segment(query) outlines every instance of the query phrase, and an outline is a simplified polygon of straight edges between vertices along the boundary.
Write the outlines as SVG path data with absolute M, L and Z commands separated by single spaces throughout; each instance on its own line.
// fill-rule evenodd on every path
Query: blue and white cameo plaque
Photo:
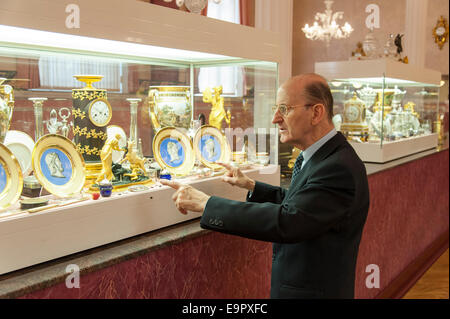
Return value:
M 188 135 L 174 127 L 166 127 L 159 130 L 153 139 L 152 146 L 154 157 L 161 169 L 166 170 L 173 176 L 185 176 L 189 174 L 194 166 L 195 162 L 195 158 L 193 151 L 192 143 Z
M 220 143 L 217 139 L 216 137 L 209 135 L 203 135 L 200 140 L 198 146 L 201 151 L 201 153 L 202 157 L 208 161 L 213 162 L 215 162 L 219 160 L 221 156 L 221 147 Z
M 43 152 L 40 161 L 40 165 L 42 173 L 47 180 L 52 183 L 56 185 L 64 185 L 70 181 L 72 174 L 72 164 L 70 160 L 65 153 L 58 149 L 54 148 L 49 148 Z
M 179 167 L 184 163 L 185 159 L 185 151 L 183 145 L 177 140 L 173 138 L 167 138 L 161 142 L 159 151 L 160 155 L 163 160 L 168 166 L 175 167 Z
M 7 183 L 7 179 L 6 172 L 1 162 L 0 165 L 0 193 L 1 193 L 5 190 Z

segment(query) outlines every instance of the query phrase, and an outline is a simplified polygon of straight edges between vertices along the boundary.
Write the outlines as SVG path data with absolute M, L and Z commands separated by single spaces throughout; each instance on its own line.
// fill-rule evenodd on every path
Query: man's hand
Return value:
M 225 163 L 215 162 L 218 164 L 226 168 L 227 172 L 223 175 L 222 176 L 222 180 L 228 183 L 233 186 L 237 186 L 241 188 L 244 188 L 250 191 L 254 191 L 255 185 L 255 181 L 251 179 L 244 174 L 243 174 L 239 168 L 232 167 L 231 165 Z
M 197 212 L 203 212 L 205 208 L 207 202 L 210 197 L 204 193 L 196 189 L 189 185 L 182 184 L 177 182 L 164 179 L 160 179 L 160 183 L 167 186 L 171 187 L 176 190 L 172 197 L 176 207 L 183 214 L 187 214 L 188 211 Z

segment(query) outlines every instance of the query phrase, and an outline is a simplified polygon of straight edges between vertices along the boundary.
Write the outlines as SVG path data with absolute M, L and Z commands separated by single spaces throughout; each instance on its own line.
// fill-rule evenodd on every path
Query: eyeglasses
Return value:
M 315 105 L 316 104 L 306 104 L 292 105 L 281 104 L 277 105 L 274 105 L 272 108 L 274 115 L 278 110 L 283 117 L 284 117 L 288 114 L 290 109 L 301 106 L 308 107 Z

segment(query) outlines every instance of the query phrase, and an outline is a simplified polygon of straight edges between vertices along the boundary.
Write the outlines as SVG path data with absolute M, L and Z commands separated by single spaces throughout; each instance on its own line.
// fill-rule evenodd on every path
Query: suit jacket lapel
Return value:
M 339 146 L 346 142 L 346 138 L 344 136 L 341 132 L 337 132 L 337 134 L 323 145 L 323 146 L 316 151 L 310 159 L 306 162 L 301 171 L 298 177 L 296 178 L 295 183 L 290 185 L 286 199 L 288 198 L 292 190 L 300 187 L 305 184 L 315 165 L 325 159 L 330 154 L 336 150 Z

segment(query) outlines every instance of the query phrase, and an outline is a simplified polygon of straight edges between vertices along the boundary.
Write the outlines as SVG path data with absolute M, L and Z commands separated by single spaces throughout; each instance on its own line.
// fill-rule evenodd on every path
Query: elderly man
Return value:
M 355 271 L 358 249 L 369 206 L 369 191 L 365 167 L 343 135 L 335 130 L 332 123 L 333 111 L 333 99 L 328 85 L 325 79 L 315 74 L 306 74 L 291 78 L 280 87 L 277 93 L 277 108 L 272 122 L 278 125 L 281 142 L 290 144 L 302 150 L 296 161 L 290 186 L 288 190 L 252 180 L 237 169 L 224 164 L 228 171 L 223 177 L 223 181 L 249 190 L 246 202 L 235 201 L 205 194 L 189 186 L 173 182 L 163 182 L 177 190 L 173 196 L 176 206 L 183 214 L 189 211 L 202 212 L 201 227 L 254 239 L 273 242 L 271 289 L 271 298 L 354 298 Z

